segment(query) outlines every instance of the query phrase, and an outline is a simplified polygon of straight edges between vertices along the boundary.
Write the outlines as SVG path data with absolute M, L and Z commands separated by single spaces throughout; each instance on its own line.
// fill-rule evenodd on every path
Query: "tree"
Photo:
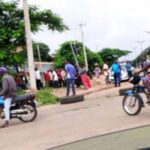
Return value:
M 50 48 L 48 47 L 49 46 L 43 43 L 33 43 L 34 60 L 36 61 L 39 61 L 38 49 L 39 47 L 40 57 L 41 55 L 41 60 L 42 62 L 46 62 L 51 61 L 51 58 L 49 54 L 50 50 Z
M 1 44 L 0 51 L 0 65 L 8 65 L 23 64 L 25 60 L 23 53 L 20 51 L 25 49 L 26 42 L 25 35 L 24 22 L 23 17 L 24 19 L 23 10 L 19 8 L 18 7 L 18 3 L 17 1 L 11 2 L 5 2 L 2 0 L 0 2 L 0 46 Z M 57 30 L 57 31 L 61 32 L 67 29 L 68 29 L 66 25 L 65 26 L 61 18 L 55 14 L 50 10 L 45 10 L 41 11 L 35 6 L 30 6 L 29 11 L 30 15 L 31 27 L 32 33 L 37 33 L 42 25 L 46 25 L 48 29 L 53 31 Z
M 75 47 L 74 45 L 76 52 L 76 56 L 78 60 L 79 64 L 81 64 L 85 65 L 84 62 L 84 56 L 82 43 L 81 43 L 77 41 L 68 41 L 64 43 L 59 47 L 61 48 L 57 50 L 55 55 L 54 62 L 55 60 L 55 64 L 57 68 L 62 67 L 64 67 L 64 64 L 66 60 L 70 61 L 71 63 L 75 64 L 75 60 L 73 54 L 70 44 L 70 43 L 74 43 Z M 91 51 L 91 50 L 86 47 L 88 63 L 90 71 L 93 69 L 95 62 L 97 62 L 101 67 L 103 63 L 103 62 L 100 55 L 96 55 L 98 54 Z
M 109 48 L 105 48 L 103 49 L 99 52 L 97 53 L 102 57 L 103 61 L 108 63 L 108 65 L 110 65 L 116 60 L 118 60 L 118 58 L 121 58 L 119 57 L 124 56 L 128 54 L 129 53 L 131 52 L 127 50 L 113 49 Z
M 33 48 L 34 60 L 36 61 L 40 61 L 39 59 L 38 48 L 39 50 L 41 61 L 41 62 L 48 62 L 53 60 L 52 55 L 51 57 L 49 53 L 50 51 L 50 47 L 49 49 L 48 45 L 45 44 L 40 42 L 37 43 L 33 42 Z M 25 48 L 24 50 L 20 52 L 20 55 L 26 59 L 27 59 L 27 51 Z

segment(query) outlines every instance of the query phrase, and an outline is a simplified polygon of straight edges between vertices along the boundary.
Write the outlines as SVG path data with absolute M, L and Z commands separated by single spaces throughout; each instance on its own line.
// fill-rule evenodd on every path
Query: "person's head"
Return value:
M 0 75 L 3 75 L 7 73 L 7 69 L 4 67 L 0 67 Z
M 65 64 L 69 64 L 69 61 L 65 61 Z
M 85 66 L 82 64 L 80 64 L 80 68 L 83 68 Z
M 118 61 L 119 60 L 115 60 L 114 64 L 115 62 L 117 65 Z
M 97 63 L 94 64 L 96 68 L 97 67 L 100 65 Z

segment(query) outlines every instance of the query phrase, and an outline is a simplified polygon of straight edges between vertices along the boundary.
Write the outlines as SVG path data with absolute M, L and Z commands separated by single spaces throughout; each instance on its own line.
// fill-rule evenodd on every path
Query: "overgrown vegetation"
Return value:
M 43 105 L 50 104 L 54 104 L 58 103 L 59 100 L 58 97 L 57 97 L 53 95 L 52 94 L 52 89 L 50 88 L 44 88 L 46 89 L 39 90 L 36 94 L 36 99 L 39 103 Z
M 52 89 L 50 88 L 45 88 L 43 89 L 42 89 L 38 91 L 37 91 L 36 95 L 36 99 L 38 103 L 42 105 L 55 104 L 59 102 L 59 98 L 53 95 L 52 94 Z M 26 91 L 21 89 L 20 89 L 18 90 L 17 91 L 17 95 L 21 95 L 26 94 Z

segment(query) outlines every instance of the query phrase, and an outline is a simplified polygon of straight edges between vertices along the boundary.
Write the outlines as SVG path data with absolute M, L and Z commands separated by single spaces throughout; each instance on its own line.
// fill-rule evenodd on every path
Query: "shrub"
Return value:
M 42 89 L 38 91 L 37 90 L 36 97 L 37 101 L 41 104 L 43 105 L 50 104 L 54 104 L 58 103 L 59 100 L 58 97 L 55 96 L 50 93 L 52 93 L 52 89 L 48 88 L 44 88 L 46 89 Z

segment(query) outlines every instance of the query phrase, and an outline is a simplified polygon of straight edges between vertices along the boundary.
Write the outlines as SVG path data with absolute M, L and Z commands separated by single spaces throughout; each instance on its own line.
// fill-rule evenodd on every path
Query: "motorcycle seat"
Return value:
M 34 94 L 26 94 L 24 95 L 20 95 L 15 97 L 13 101 L 13 103 L 20 101 L 33 100 L 35 96 Z

